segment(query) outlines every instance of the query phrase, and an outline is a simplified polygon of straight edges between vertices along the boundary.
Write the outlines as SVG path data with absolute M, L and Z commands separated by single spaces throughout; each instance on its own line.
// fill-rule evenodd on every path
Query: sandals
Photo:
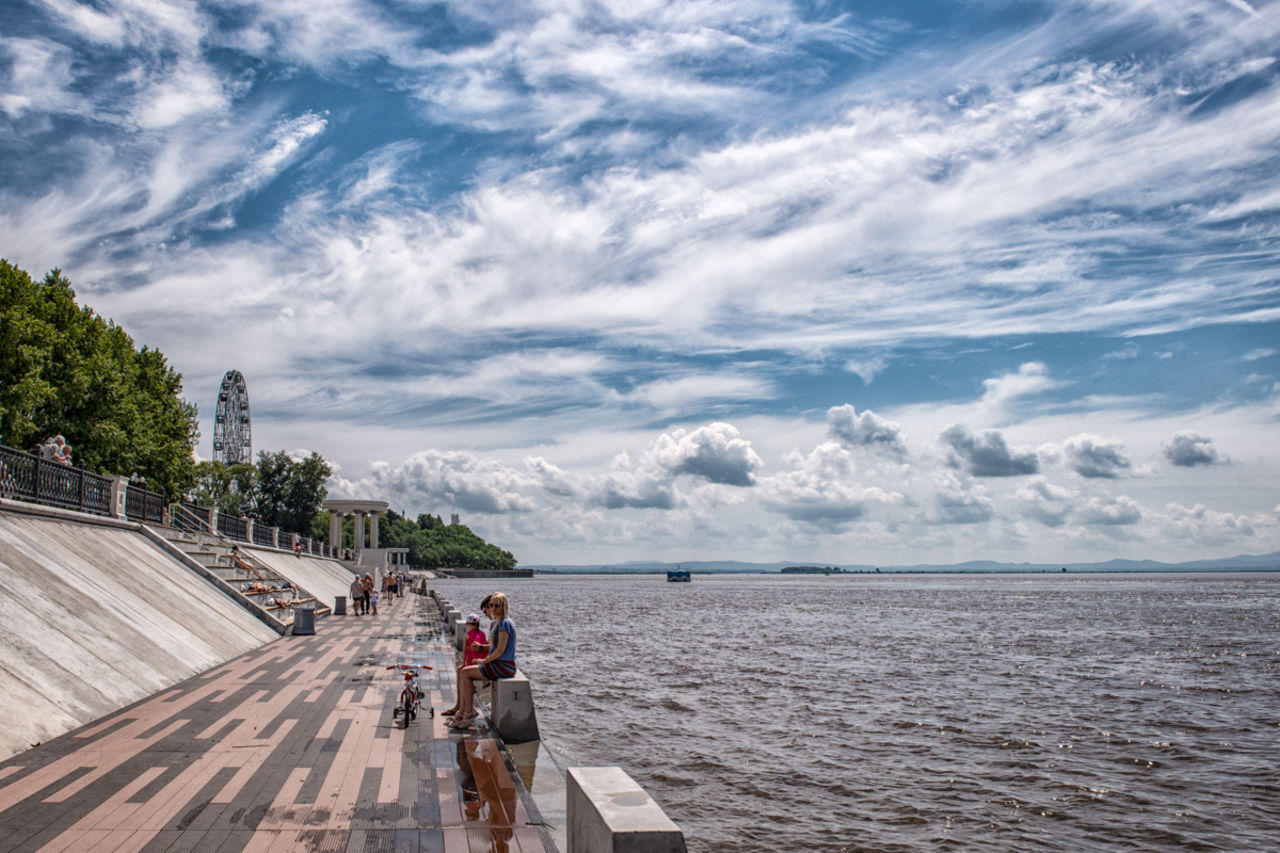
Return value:
M 458 729 L 467 728 L 476 720 L 478 716 L 473 710 L 472 712 L 455 716 L 453 720 L 448 724 L 449 728 Z

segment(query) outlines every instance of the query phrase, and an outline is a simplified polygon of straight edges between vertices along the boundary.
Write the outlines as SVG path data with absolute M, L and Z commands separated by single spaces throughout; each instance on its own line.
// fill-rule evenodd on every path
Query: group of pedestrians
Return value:
M 464 643 L 464 655 L 462 663 L 456 670 L 455 705 L 441 712 L 445 716 L 452 716 L 449 728 L 460 729 L 469 727 L 477 717 L 474 701 L 477 682 L 490 682 L 515 676 L 516 670 L 516 628 L 509 614 L 509 601 L 503 593 L 496 592 L 482 599 L 481 609 L 491 619 L 490 632 L 487 638 L 480 628 L 478 614 L 469 614 L 467 621 L 468 630 Z
M 352 580 L 349 591 L 353 611 L 355 615 L 377 615 L 380 596 L 386 604 L 398 597 L 402 598 L 405 592 L 409 587 L 411 579 L 409 575 L 401 573 L 387 573 L 383 575 L 380 585 L 375 583 L 373 576 L 367 573 Z
M 37 452 L 41 459 L 68 466 L 72 466 L 72 454 L 71 447 L 62 435 L 56 435 L 37 446 Z
M 352 608 L 355 615 L 377 615 L 378 595 L 372 576 L 367 573 L 360 577 L 356 577 L 353 581 L 349 590 L 352 604 Z

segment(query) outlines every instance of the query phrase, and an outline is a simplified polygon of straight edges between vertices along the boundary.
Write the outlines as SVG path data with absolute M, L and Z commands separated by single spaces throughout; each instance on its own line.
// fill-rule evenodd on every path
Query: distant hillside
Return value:
M 990 561 L 973 561 L 944 565 L 925 564 L 880 566 L 864 564 L 826 564 L 841 568 L 848 573 L 1017 573 L 1074 572 L 1153 572 L 1186 571 L 1280 571 L 1280 552 L 1263 555 L 1240 555 L 1220 559 L 1170 563 L 1147 560 L 1130 560 L 1118 559 L 1094 563 L 1005 563 Z M 692 560 L 673 563 L 654 561 L 632 561 L 614 564 L 568 565 L 526 565 L 537 573 L 580 574 L 585 573 L 634 574 L 662 573 L 677 567 L 699 573 L 780 573 L 785 566 L 805 565 L 804 561 L 783 561 L 764 563 L 733 561 L 702 561 Z

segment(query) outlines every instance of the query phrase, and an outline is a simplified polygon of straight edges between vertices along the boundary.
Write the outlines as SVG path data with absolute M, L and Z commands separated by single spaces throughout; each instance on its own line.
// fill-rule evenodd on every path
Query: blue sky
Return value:
M 1189 559 L 1280 550 L 1280 276 L 1280 3 L 1234 0 L 1082 0 L 1078 2 L 485 2 L 0 0 L 0 254 L 35 274 L 61 266 L 85 302 L 169 356 L 201 412 L 206 457 L 220 376 L 238 368 L 249 382 L 256 449 L 316 450 L 337 464 L 333 495 L 384 499 L 405 512 L 455 513 L 526 563 L 718 558 L 888 564 L 971 560 Z

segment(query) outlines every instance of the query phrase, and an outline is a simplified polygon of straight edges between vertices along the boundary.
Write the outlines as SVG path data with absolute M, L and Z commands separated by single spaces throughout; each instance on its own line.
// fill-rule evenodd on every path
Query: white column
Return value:
M 330 546 L 337 549 L 341 549 L 341 538 L 343 514 L 335 510 L 330 510 L 329 529 L 329 542 Z
M 357 511 L 353 513 L 354 521 L 354 543 L 357 554 L 365 548 L 364 537 L 364 523 L 365 513 L 361 511 Z
M 370 514 L 370 548 L 379 548 L 379 543 L 378 526 L 380 513 L 374 512 Z

